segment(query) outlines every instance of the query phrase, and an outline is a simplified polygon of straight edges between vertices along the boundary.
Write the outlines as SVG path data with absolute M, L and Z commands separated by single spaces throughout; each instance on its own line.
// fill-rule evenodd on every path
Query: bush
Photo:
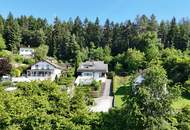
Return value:
M 2 50 L 1 52 L 0 50 L 0 57 L 2 57 L 6 58 L 11 62 L 12 62 L 14 57 L 13 56 L 12 52 L 6 50 Z
M 16 68 L 19 69 L 21 73 L 29 67 L 27 65 L 23 65 Z
M 72 85 L 73 81 L 73 77 L 69 77 L 61 76 L 59 78 L 55 78 L 57 79 L 55 80 L 58 85 L 66 85 L 68 87 Z
M 11 54 L 10 55 L 11 52 L 3 50 L 1 51 L 0 52 L 0 57 L 6 57 L 6 58 L 10 56 Z
M 11 71 L 11 76 L 18 77 L 21 75 L 21 71 L 19 69 L 15 68 L 14 67 Z
M 73 77 L 75 70 L 74 68 L 69 68 L 67 72 L 67 77 Z
M 116 63 L 115 67 L 114 68 L 115 73 L 118 74 L 123 70 L 123 65 L 119 63 Z
M 25 58 L 23 62 L 25 64 L 26 64 L 30 65 L 35 63 L 35 60 L 30 58 Z
M 97 81 L 93 80 L 91 86 L 92 86 L 94 91 L 98 91 L 99 90 L 101 86 L 101 82 L 99 81 L 98 83 Z
M 3 86 L 11 86 L 12 82 L 10 81 L 4 81 L 0 84 Z
M 0 60 L 0 77 L 4 75 L 10 74 L 10 73 L 12 66 L 9 61 L 8 59 L 2 58 Z
M 22 56 L 18 55 L 14 55 L 14 60 L 19 63 L 23 63 L 24 62 L 24 58 Z
M 109 79 L 113 79 L 114 75 L 115 77 L 115 72 L 111 71 L 113 72 L 109 72 L 107 75 L 108 80 Z
M 185 91 L 186 94 L 189 95 L 190 95 L 190 80 L 187 80 L 184 85 Z
M 37 60 L 41 60 L 45 58 L 46 58 L 48 52 L 48 48 L 49 49 L 47 45 L 43 44 L 41 44 L 35 51 L 35 59 Z

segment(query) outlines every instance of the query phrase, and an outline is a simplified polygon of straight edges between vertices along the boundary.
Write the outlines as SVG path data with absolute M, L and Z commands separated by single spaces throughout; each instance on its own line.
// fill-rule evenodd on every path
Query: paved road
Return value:
M 107 79 L 106 82 L 103 92 L 102 96 L 98 98 L 95 98 L 95 106 L 90 107 L 90 110 L 94 112 L 108 112 L 111 107 L 112 109 L 113 97 L 114 96 L 110 96 L 111 80 L 109 79 Z
M 110 94 L 111 84 L 111 80 L 109 79 L 107 79 L 106 82 L 102 96 L 104 97 L 105 96 L 109 96 Z

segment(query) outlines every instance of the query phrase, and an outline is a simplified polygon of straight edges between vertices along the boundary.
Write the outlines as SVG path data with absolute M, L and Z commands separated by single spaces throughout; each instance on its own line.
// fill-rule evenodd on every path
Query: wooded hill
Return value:
M 87 129 L 118 130 L 122 129 L 133 130 L 160 130 L 164 129 L 169 130 L 171 129 L 190 130 L 190 107 L 185 105 L 176 110 L 175 105 L 178 99 L 184 99 L 189 103 L 190 95 L 190 20 L 183 18 L 178 23 L 174 17 L 171 21 L 162 21 L 158 23 L 154 14 L 149 17 L 144 15 L 136 17 L 135 21 L 128 21 L 121 23 L 115 23 L 107 19 L 104 25 L 100 25 L 98 17 L 94 22 L 88 20 L 87 18 L 83 21 L 78 17 L 73 20 L 63 21 L 56 17 L 53 24 L 49 24 L 46 19 L 36 18 L 32 16 L 27 16 L 15 17 L 10 13 L 7 18 L 0 17 L 0 56 L 10 58 L 18 53 L 19 48 L 24 46 L 27 47 L 38 48 L 38 54 L 36 58 L 39 59 L 44 58 L 46 51 L 48 56 L 56 58 L 58 60 L 71 63 L 75 70 L 81 62 L 89 59 L 96 60 L 102 60 L 109 64 L 109 77 L 113 79 L 115 75 L 126 75 L 131 77 L 127 79 L 128 89 L 124 94 L 121 108 L 115 107 L 107 113 L 93 113 L 88 111 L 89 99 L 87 93 L 77 90 L 71 99 L 65 91 L 61 92 L 59 85 L 63 83 L 69 86 L 72 82 L 74 71 L 70 72 L 54 82 L 43 82 L 17 83 L 18 91 L 11 93 L 6 93 L 1 86 L 0 93 L 0 129 L 63 129 L 76 130 Z M 145 81 L 137 87 L 133 86 L 134 78 L 142 71 Z M 4 67 L 0 64 L 0 71 Z M 30 63 L 35 61 L 27 61 Z

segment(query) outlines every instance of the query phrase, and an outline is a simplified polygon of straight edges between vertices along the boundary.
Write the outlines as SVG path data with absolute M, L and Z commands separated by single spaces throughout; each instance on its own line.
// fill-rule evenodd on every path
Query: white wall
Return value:
M 52 80 L 55 80 L 56 74 L 59 78 L 61 75 L 61 70 L 56 68 L 55 67 L 52 77 L 51 75 Z
M 94 75 L 94 79 L 96 79 L 100 78 L 100 76 L 101 72 L 95 72 Z
M 102 72 L 93 72 L 95 73 L 91 72 L 85 72 L 81 73 L 81 75 L 80 77 L 79 75 L 75 81 L 76 86 L 77 85 L 82 84 L 91 84 L 93 80 L 104 82 L 106 82 L 106 76 L 102 77 L 100 77 L 102 74 Z M 91 76 L 86 76 L 89 75 Z
M 93 72 L 82 72 L 81 74 L 82 76 L 86 76 L 93 77 Z
M 30 48 L 20 48 L 19 53 L 20 55 L 27 56 L 32 56 L 34 52 L 34 49 Z
M 93 72 L 95 73 L 91 72 L 84 72 L 80 75 L 84 76 L 93 77 L 95 79 L 96 79 L 100 78 L 100 74 L 101 76 L 102 72 Z

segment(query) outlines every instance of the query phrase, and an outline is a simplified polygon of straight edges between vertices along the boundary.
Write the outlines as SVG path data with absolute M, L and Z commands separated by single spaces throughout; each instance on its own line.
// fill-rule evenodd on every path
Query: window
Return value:
M 46 69 L 49 69 L 49 65 L 46 65 Z
M 39 66 L 37 65 L 35 65 L 35 67 L 37 70 Z
M 92 76 L 92 73 L 88 72 L 86 72 L 85 71 L 84 76 Z

